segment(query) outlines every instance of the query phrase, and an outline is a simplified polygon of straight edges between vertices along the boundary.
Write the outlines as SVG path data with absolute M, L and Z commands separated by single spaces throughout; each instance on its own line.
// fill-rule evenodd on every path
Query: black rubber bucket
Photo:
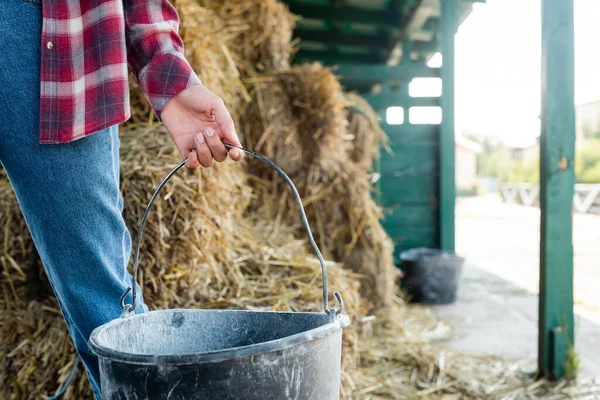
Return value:
M 455 302 L 462 272 L 464 259 L 454 254 L 435 249 L 423 248 L 416 248 L 400 253 L 401 266 L 400 267 L 404 275 L 402 279 L 402 286 L 410 296 L 412 302 L 428 304 L 447 304 Z
M 185 164 L 185 159 L 161 182 L 150 201 L 142 218 L 134 254 L 132 287 L 121 297 L 122 317 L 94 329 L 89 341 L 90 350 L 99 357 L 101 385 L 103 400 L 148 399 L 174 400 L 201 399 L 237 399 L 258 400 L 303 399 L 326 400 L 339 399 L 342 331 L 350 322 L 347 316 L 342 314 L 343 304 L 340 294 L 335 293 L 339 305 L 338 309 L 328 307 L 327 275 L 325 262 L 312 236 L 300 198 L 292 182 L 282 170 L 268 159 L 246 149 L 241 149 L 273 166 L 284 177 L 294 192 L 309 239 L 321 264 L 323 291 L 324 311 L 319 313 L 228 310 L 159 310 L 135 315 L 136 295 L 136 280 L 140 245 L 145 221 L 157 194 L 171 176 Z M 132 304 L 124 304 L 124 298 L 132 290 Z

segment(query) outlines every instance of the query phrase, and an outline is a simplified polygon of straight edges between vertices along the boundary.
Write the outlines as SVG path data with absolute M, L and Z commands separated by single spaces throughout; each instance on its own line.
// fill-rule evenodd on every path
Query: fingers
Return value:
M 222 100 L 223 99 L 217 98 L 213 107 L 215 122 L 218 124 L 222 134 L 222 140 L 232 145 L 242 147 L 236 133 L 233 121 Z M 229 156 L 235 161 L 241 160 L 244 156 L 244 152 L 238 149 L 232 148 L 234 149 L 229 149 Z
M 222 162 L 226 160 L 227 156 L 227 150 L 224 145 L 220 137 L 217 135 L 215 130 L 211 127 L 207 127 L 205 131 L 205 141 L 209 148 L 213 158 L 218 162 Z
M 192 151 L 190 151 L 187 157 L 187 159 L 186 166 L 190 168 L 196 168 L 200 165 L 197 154 L 193 149 Z
M 213 161 L 222 162 L 226 160 L 228 152 L 221 139 L 217 134 L 214 128 L 210 127 L 207 127 L 204 133 L 198 133 L 194 139 L 195 149 L 189 152 L 186 165 L 191 168 L 196 168 L 200 165 L 207 168 L 211 167 L 213 165 Z
M 196 147 L 194 152 L 197 156 L 199 163 L 204 167 L 208 168 L 212 166 L 213 162 L 213 156 L 209 147 L 206 141 L 204 133 L 198 133 L 195 138 L 195 143 Z

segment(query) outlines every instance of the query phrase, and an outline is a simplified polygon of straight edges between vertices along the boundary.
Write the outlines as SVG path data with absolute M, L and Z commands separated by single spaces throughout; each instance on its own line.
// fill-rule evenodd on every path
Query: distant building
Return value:
M 470 190 L 477 184 L 477 155 L 482 151 L 482 147 L 480 144 L 461 136 L 456 138 L 455 143 L 455 177 L 457 190 Z
M 585 136 L 587 132 L 600 132 L 600 100 L 598 100 L 574 106 L 575 108 L 576 148 L 583 145 L 585 141 Z M 539 156 L 540 139 L 539 135 L 536 139 L 536 143 L 529 146 L 515 148 L 511 148 L 513 159 L 525 161 L 534 159 L 534 158 Z
M 600 100 L 591 102 L 575 106 L 576 126 L 576 146 L 579 147 L 585 143 L 585 134 L 593 132 L 600 132 Z M 511 147 L 510 149 L 512 158 L 516 161 L 521 161 L 526 164 L 527 164 L 539 157 L 540 151 L 540 137 L 537 137 L 535 143 L 531 145 L 522 147 Z
M 511 155 L 513 160 L 523 162 L 524 164 L 528 164 L 539 158 L 540 152 L 540 137 L 537 137 L 535 143 L 531 145 L 527 146 L 519 147 L 514 147 L 510 148 Z
M 585 139 L 586 132 L 596 132 L 600 131 L 600 100 L 587 103 L 575 106 L 576 122 L 576 143 L 577 147 L 581 146 Z

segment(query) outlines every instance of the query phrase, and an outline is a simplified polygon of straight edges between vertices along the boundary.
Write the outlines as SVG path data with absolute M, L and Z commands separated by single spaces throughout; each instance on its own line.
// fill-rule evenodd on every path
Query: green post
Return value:
M 442 110 L 442 117 L 440 145 L 440 245 L 443 250 L 454 252 L 455 248 L 455 197 L 456 193 L 455 184 L 455 139 L 454 98 L 455 94 L 454 79 L 455 62 L 454 51 L 455 46 L 454 41 L 458 23 L 458 0 L 443 0 L 441 9 L 442 23 L 441 27 L 443 64 L 441 69 L 442 85 L 442 96 L 441 100 Z
M 541 236 L 540 245 L 540 274 L 538 367 L 540 376 L 558 379 L 562 376 L 567 355 L 565 346 L 556 341 L 556 332 L 560 332 L 570 344 L 574 344 L 573 293 L 573 254 L 572 231 L 573 222 L 572 209 L 574 190 L 575 111 L 574 106 L 574 21 L 573 0 L 542 0 L 542 85 L 540 175 Z

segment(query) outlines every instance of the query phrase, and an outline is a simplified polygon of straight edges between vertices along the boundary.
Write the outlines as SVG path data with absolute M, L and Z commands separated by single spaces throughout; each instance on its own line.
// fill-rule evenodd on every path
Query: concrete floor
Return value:
M 451 305 L 434 307 L 441 318 L 446 319 L 456 329 L 456 336 L 447 344 L 451 348 L 470 352 L 501 355 L 507 357 L 536 359 L 537 355 L 537 335 L 539 251 L 539 210 L 523 206 L 502 204 L 496 196 L 460 199 L 457 205 L 457 252 L 466 258 L 457 301 Z M 575 267 L 576 331 L 575 348 L 581 358 L 582 376 L 600 377 L 600 216 L 576 214 L 574 224 Z

